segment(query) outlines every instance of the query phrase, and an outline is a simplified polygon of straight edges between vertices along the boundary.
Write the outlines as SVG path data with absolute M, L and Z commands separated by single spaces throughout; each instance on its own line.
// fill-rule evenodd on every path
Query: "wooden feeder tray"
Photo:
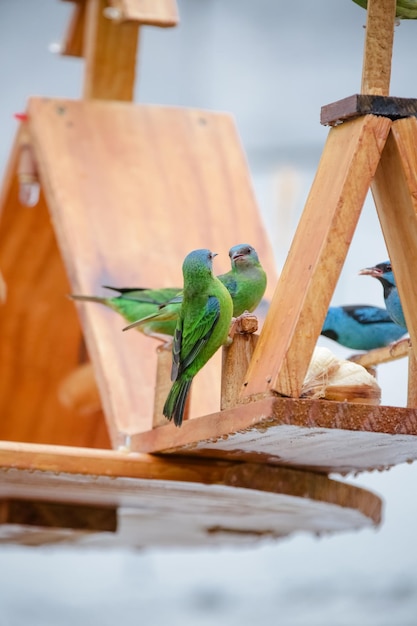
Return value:
M 148 455 L 65 447 L 4 443 L 0 450 L 0 503 L 0 543 L 11 541 L 28 545 L 67 542 L 83 545 L 126 545 L 138 547 L 161 546 L 243 544 L 264 539 L 280 538 L 299 532 L 326 533 L 378 525 L 381 520 L 382 503 L 379 497 L 363 489 L 311 473 L 253 463 L 237 463 L 180 458 L 158 459 Z

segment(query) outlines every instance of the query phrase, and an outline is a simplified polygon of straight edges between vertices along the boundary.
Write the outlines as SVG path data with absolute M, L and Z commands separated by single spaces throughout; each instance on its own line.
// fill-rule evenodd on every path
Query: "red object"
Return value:
M 15 113 L 14 116 L 15 119 L 23 122 L 28 120 L 28 115 L 25 113 Z

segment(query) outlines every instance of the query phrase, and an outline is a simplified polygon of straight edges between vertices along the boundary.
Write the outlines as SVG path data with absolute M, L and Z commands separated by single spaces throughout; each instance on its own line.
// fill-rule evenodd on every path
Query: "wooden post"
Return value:
M 139 23 L 131 21 L 116 21 L 106 18 L 103 12 L 106 6 L 106 0 L 87 0 L 87 7 L 84 37 L 84 54 L 86 63 L 84 80 L 83 97 L 87 99 L 97 99 L 131 101 L 134 99 L 134 87 L 139 28 Z
M 238 404 L 241 388 L 258 339 L 258 335 L 252 333 L 236 334 L 232 344 L 228 347 L 223 347 L 222 360 L 221 402 L 221 410 L 229 409 Z
M 361 91 L 363 94 L 389 96 L 389 92 L 390 80 L 396 6 L 396 0 L 368 0 L 367 7 L 367 18 Z
M 298 397 L 301 391 L 302 384 L 334 290 L 356 227 L 361 210 L 390 128 L 390 119 L 370 115 L 362 117 L 331 129 L 324 150 L 306 205 L 278 284 L 248 371 L 243 397 L 274 391 L 287 396 Z

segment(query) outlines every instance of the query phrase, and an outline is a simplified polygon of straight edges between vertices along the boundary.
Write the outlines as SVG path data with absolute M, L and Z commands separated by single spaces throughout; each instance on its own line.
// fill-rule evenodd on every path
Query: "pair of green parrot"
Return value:
M 185 257 L 182 268 L 183 276 L 183 288 L 138 289 L 105 287 L 118 292 L 119 296 L 107 297 L 72 295 L 72 299 L 98 302 L 107 306 L 123 316 L 130 324 L 124 330 L 134 327 L 146 335 L 165 341 L 172 336 L 172 363 L 171 378 L 173 384 L 162 411 L 169 421 L 173 419 L 176 426 L 181 426 L 186 402 L 193 378 L 221 346 L 228 343 L 230 326 L 233 317 L 238 317 L 246 311 L 251 312 L 258 306 L 265 292 L 267 279 L 255 249 L 248 244 L 239 244 L 230 249 L 231 270 L 217 277 L 213 274 L 212 265 L 215 254 L 206 249 L 194 250 Z

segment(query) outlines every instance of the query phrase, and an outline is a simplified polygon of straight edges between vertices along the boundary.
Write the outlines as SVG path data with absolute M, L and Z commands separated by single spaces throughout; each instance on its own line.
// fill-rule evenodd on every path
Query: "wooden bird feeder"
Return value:
M 417 289 L 412 270 L 417 248 L 417 136 L 416 101 L 388 97 L 396 0 L 375 0 L 368 3 L 362 93 L 322 109 L 322 121 L 332 126 L 297 232 L 278 282 L 271 247 L 259 216 L 246 163 L 234 122 L 230 115 L 185 108 L 132 105 L 138 32 L 143 25 L 174 26 L 178 19 L 174 0 L 77 0 L 62 51 L 86 58 L 83 100 L 31 98 L 17 134 L 1 191 L 0 254 L 4 303 L 0 308 L 0 425 L 1 519 L 0 540 L 36 544 L 58 541 L 136 545 L 188 545 L 249 542 L 260 537 L 281 537 L 300 530 L 319 533 L 379 524 L 382 501 L 372 493 L 329 478 L 327 473 L 347 473 L 386 467 L 417 458 L 417 419 L 414 351 L 411 347 L 408 408 L 301 399 L 302 384 L 369 187 L 373 194 L 398 285 L 413 346 L 417 345 Z M 65 296 L 70 293 L 100 294 L 104 285 L 170 286 L 182 284 L 181 261 L 192 248 L 206 247 L 217 251 L 215 273 L 228 271 L 228 248 L 244 241 L 256 247 L 268 275 L 270 306 L 259 335 L 241 334 L 223 354 L 223 377 L 219 354 L 195 377 L 188 418 L 180 429 L 162 419 L 160 408 L 169 387 L 170 353 L 136 332 L 122 333 L 124 321 L 112 311 L 92 303 L 76 305 Z M 29 201 L 37 182 L 41 191 L 36 207 L 22 206 L 19 198 Z

